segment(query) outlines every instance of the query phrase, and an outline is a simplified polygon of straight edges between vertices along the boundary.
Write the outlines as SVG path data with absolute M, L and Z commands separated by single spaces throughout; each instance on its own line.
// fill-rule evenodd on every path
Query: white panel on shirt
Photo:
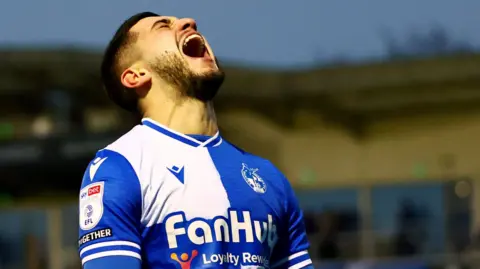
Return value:
M 208 149 L 201 147 L 196 148 L 183 143 L 143 125 L 139 125 L 106 148 L 121 154 L 129 161 L 139 178 L 142 191 L 143 202 L 142 223 L 148 227 L 157 223 L 161 223 L 168 214 L 179 211 L 183 211 L 187 220 L 197 217 L 209 219 L 219 216 L 227 216 L 230 205 L 226 191 L 223 185 L 219 174 L 209 154 Z M 173 166 L 184 167 L 184 185 L 167 170 Z

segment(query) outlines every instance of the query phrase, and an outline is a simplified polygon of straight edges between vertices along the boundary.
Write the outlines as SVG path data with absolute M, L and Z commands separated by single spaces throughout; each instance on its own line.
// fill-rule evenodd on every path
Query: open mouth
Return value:
M 197 58 L 204 57 L 206 50 L 205 42 L 204 41 L 203 37 L 198 34 L 194 34 L 189 36 L 185 39 L 182 49 L 185 55 L 190 57 Z

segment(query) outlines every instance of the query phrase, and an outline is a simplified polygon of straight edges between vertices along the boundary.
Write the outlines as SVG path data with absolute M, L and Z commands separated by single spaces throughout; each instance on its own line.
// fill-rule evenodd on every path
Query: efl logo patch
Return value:
M 101 219 L 102 218 L 104 209 L 103 206 L 104 182 L 97 182 L 88 185 L 80 190 L 80 194 L 79 217 L 79 225 L 82 230 L 89 230 L 95 228 Z

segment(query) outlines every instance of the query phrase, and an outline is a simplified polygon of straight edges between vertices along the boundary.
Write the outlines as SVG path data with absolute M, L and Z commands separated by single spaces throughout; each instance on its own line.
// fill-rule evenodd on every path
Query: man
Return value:
M 281 173 L 268 161 L 245 152 L 224 141 L 219 134 L 212 101 L 224 78 L 212 50 L 203 36 L 199 33 L 194 20 L 162 16 L 150 12 L 137 14 L 124 22 L 108 45 L 101 68 L 103 81 L 109 97 L 121 107 L 143 116 L 142 123 L 98 153 L 84 175 L 79 200 L 80 228 L 79 251 L 84 269 L 197 268 L 302 268 L 311 266 L 302 214 L 290 185 Z

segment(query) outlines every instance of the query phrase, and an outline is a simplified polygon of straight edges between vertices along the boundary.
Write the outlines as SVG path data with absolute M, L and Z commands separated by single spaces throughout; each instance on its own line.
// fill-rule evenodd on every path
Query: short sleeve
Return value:
M 89 165 L 83 177 L 79 198 L 79 253 L 83 266 L 90 261 L 113 256 L 121 256 L 141 260 L 141 246 L 140 223 L 142 208 L 142 200 L 140 184 L 136 173 L 126 158 L 116 152 L 107 150 L 103 150 L 98 152 L 95 158 Z
M 298 269 L 307 267 L 313 265 L 308 252 L 309 244 L 307 237 L 302 210 L 300 208 L 297 199 L 291 186 L 286 178 L 284 178 L 286 183 L 285 194 L 285 212 L 286 224 L 280 235 L 279 240 L 273 250 L 270 268 L 274 269 L 281 268 Z

